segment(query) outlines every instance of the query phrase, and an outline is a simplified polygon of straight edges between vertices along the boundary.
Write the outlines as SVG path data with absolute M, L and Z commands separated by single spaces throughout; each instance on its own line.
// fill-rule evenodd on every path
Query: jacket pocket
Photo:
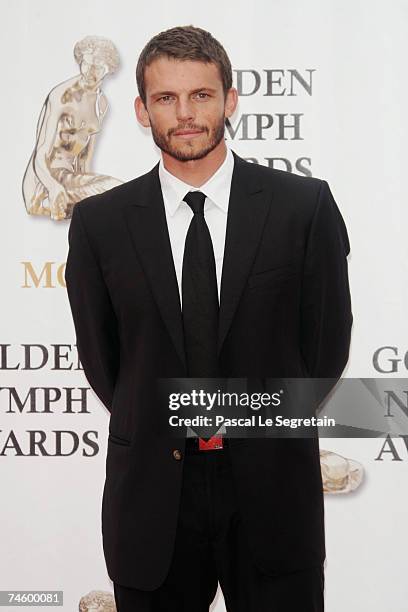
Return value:
M 128 446 L 131 444 L 131 440 L 126 439 L 111 433 L 109 433 L 108 440 L 109 441 L 115 444 L 123 445 L 124 446 Z
M 294 264 L 286 264 L 286 265 L 275 267 L 252 274 L 248 277 L 247 284 L 249 288 L 251 288 L 266 284 L 273 284 L 274 281 L 284 280 L 293 276 L 296 275 L 297 269 Z

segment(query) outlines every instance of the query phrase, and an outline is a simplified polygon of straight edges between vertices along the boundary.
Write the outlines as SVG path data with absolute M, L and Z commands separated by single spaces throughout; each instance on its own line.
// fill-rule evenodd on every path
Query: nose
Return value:
M 194 119 L 194 113 L 193 104 L 191 100 L 187 98 L 182 98 L 180 97 L 176 105 L 176 113 L 177 119 L 180 123 L 190 121 Z

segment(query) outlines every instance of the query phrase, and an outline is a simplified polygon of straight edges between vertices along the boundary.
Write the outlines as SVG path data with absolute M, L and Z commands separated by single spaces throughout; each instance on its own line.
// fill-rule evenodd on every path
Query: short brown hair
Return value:
M 179 60 L 190 60 L 216 64 L 219 70 L 223 86 L 224 96 L 232 86 L 232 72 L 231 63 L 224 48 L 209 32 L 200 28 L 190 25 L 175 27 L 159 33 L 146 44 L 139 57 L 136 69 L 136 79 L 140 97 L 146 106 L 145 73 L 145 68 L 156 59 L 165 56 Z

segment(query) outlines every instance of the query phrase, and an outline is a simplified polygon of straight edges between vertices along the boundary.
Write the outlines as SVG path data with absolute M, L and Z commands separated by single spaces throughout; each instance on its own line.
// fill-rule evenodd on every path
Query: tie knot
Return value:
M 183 199 L 190 207 L 195 214 L 200 213 L 198 214 L 203 214 L 204 206 L 206 195 L 200 191 L 189 191 Z

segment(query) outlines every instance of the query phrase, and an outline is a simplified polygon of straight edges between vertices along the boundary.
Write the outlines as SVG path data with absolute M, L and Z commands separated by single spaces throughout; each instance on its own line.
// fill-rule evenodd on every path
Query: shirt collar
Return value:
M 169 215 L 173 216 L 178 208 L 187 192 L 197 190 L 201 191 L 217 206 L 226 213 L 228 209 L 231 182 L 234 165 L 234 158 L 231 151 L 227 146 L 227 154 L 222 164 L 212 176 L 202 185 L 198 188 L 187 183 L 181 180 L 169 172 L 164 166 L 162 156 L 159 162 L 159 174 L 165 207 Z

